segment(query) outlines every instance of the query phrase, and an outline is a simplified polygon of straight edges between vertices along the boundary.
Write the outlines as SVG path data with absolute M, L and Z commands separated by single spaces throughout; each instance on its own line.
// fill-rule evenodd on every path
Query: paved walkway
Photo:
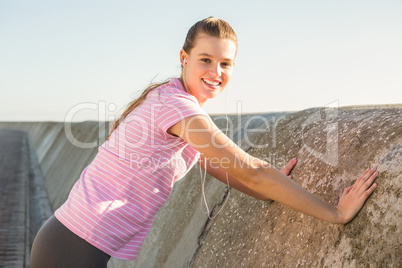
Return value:
M 28 267 L 27 257 L 29 257 L 29 231 L 27 231 L 29 224 L 28 201 L 29 197 L 28 193 L 29 160 L 29 153 L 27 145 L 27 136 L 24 132 L 18 131 L 0 130 L 0 267 L 5 267 L 9 268 L 18 267 Z

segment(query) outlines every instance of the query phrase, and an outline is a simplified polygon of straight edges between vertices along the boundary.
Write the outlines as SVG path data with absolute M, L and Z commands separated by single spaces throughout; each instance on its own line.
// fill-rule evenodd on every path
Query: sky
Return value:
M 262 113 L 284 111 L 295 111 L 334 104 L 341 106 L 402 103 L 402 1 L 397 0 L 369 1 L 299 1 L 295 0 L 227 1 L 137 1 L 103 0 L 91 1 L 77 0 L 59 1 L 55 0 L 13 1 L 0 0 L 0 121 L 57 121 L 112 120 L 152 81 L 159 81 L 180 75 L 179 53 L 188 30 L 194 23 L 211 15 L 226 20 L 233 28 L 238 36 L 239 48 L 232 78 L 228 86 L 221 95 L 207 102 L 203 107 L 209 114 L 238 113 Z

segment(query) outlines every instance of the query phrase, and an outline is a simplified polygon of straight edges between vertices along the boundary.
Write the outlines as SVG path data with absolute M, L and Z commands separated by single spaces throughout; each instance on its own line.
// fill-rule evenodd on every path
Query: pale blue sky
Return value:
M 238 35 L 239 49 L 233 76 L 226 93 L 208 102 L 203 108 L 209 113 L 235 113 L 241 101 L 241 112 L 292 111 L 321 106 L 339 100 L 339 106 L 402 103 L 402 2 L 398 0 L 372 1 L 209 1 L 104 1 L 65 0 L 7 1 L 0 1 L 0 120 L 30 121 L 35 120 L 63 121 L 68 116 L 74 120 L 107 120 L 123 107 L 156 76 L 156 80 L 180 75 L 179 53 L 188 29 L 197 21 L 211 15 L 224 19 L 230 23 Z M 109 111 L 113 106 L 118 108 L 114 111 Z

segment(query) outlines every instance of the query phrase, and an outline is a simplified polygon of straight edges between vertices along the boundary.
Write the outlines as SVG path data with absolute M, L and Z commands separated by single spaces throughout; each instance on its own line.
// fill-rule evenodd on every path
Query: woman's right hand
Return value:
M 363 172 L 353 185 L 345 189 L 342 195 L 336 208 L 338 212 L 339 222 L 345 224 L 351 221 L 361 209 L 367 199 L 375 189 L 377 185 L 376 183 L 373 183 L 378 174 L 375 167 Z

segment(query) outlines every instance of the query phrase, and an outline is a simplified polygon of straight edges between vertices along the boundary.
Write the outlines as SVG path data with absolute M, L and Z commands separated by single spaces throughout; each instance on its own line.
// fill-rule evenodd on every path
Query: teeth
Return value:
M 211 80 L 202 79 L 204 82 L 212 86 L 217 86 L 221 83 L 220 82 L 210 81 Z

